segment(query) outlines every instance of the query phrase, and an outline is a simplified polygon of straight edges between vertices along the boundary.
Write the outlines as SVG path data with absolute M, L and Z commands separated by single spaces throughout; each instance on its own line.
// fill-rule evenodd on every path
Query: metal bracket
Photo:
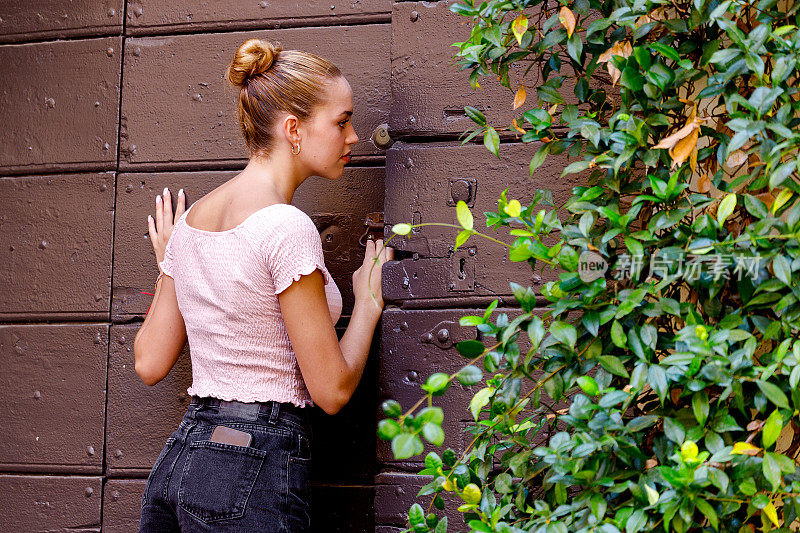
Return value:
M 366 247 L 367 238 L 371 238 L 375 240 L 384 238 L 384 212 L 372 212 L 367 214 L 364 223 L 367 227 L 359 240 L 359 244 L 363 247 Z

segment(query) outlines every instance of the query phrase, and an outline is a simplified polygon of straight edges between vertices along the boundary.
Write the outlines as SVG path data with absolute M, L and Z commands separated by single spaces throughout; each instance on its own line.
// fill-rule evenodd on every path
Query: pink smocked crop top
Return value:
M 313 404 L 305 385 L 283 320 L 277 295 L 295 281 L 319 268 L 324 276 L 326 294 L 332 322 L 336 323 L 341 315 L 342 301 L 339 290 L 325 266 L 320 235 L 310 217 L 298 208 L 289 204 L 273 204 L 256 211 L 235 228 L 216 232 L 198 229 L 188 225 L 186 219 L 191 207 L 175 222 L 161 265 L 162 272 L 174 279 L 178 305 L 185 323 L 190 349 L 193 382 L 186 392 L 191 395 L 249 402 L 273 400 L 303 406 Z

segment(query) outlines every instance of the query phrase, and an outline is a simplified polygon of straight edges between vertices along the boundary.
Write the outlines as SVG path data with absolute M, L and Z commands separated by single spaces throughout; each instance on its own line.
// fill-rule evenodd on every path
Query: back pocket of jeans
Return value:
M 169 437 L 156 460 L 146 482 L 145 488 L 142 495 L 141 506 L 144 507 L 149 501 L 148 495 L 152 485 L 154 477 L 158 474 L 157 471 L 159 467 L 167 455 L 174 445 L 176 441 L 176 437 Z
M 267 453 L 267 451 L 254 448 L 207 441 L 199 441 L 190 443 L 178 492 L 178 504 L 185 511 L 206 522 L 236 518 L 244 515 L 246 505 Z

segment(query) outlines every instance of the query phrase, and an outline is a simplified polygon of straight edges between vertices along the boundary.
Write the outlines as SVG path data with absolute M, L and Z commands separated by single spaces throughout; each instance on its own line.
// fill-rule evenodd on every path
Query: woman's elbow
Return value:
M 350 394 L 339 393 L 341 394 L 332 394 L 318 400 L 314 398 L 314 402 L 328 415 L 335 415 L 350 401 Z
M 164 376 L 161 376 L 154 372 L 151 366 L 146 363 L 144 357 L 141 352 L 141 348 L 134 342 L 134 357 L 135 361 L 134 366 L 136 373 L 145 384 L 149 386 L 153 386 L 163 379 Z

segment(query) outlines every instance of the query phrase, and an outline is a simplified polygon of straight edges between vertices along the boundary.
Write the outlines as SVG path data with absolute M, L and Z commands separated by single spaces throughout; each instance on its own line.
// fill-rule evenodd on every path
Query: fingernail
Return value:
M 161 195 L 157 195 L 156 200 L 157 203 L 161 203 L 162 200 Z
M 163 195 L 166 196 L 168 193 L 169 192 L 167 187 L 165 187 L 163 191 Z
M 148 215 L 148 221 L 152 220 L 152 216 L 150 215 Z
M 183 196 L 184 192 L 182 188 L 181 188 L 178 193 L 179 196 Z

